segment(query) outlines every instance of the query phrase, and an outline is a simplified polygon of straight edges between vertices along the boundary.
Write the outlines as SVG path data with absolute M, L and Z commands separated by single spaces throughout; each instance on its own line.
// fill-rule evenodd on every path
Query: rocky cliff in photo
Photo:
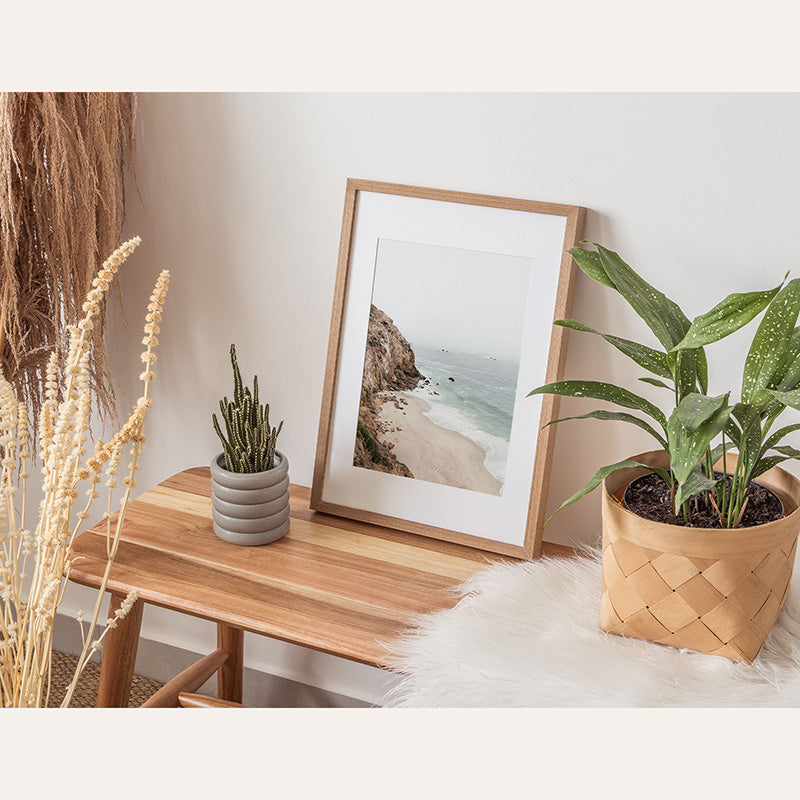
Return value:
M 389 317 L 373 304 L 370 311 L 360 403 L 358 425 L 353 462 L 355 466 L 413 477 L 409 469 L 395 457 L 389 445 L 381 441 L 378 418 L 379 394 L 385 391 L 398 391 L 414 389 L 424 378 L 416 367 L 413 349 Z

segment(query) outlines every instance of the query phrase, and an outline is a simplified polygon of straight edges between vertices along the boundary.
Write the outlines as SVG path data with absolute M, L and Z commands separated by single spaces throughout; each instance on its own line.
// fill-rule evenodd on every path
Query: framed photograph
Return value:
M 566 330 L 551 323 L 570 314 L 575 268 L 567 250 L 581 239 L 585 209 L 578 207 L 350 179 L 347 187 L 311 501 L 312 509 L 508 555 L 529 559 L 540 552 L 555 426 L 542 427 L 557 417 L 557 396 L 525 397 L 536 386 L 562 378 Z

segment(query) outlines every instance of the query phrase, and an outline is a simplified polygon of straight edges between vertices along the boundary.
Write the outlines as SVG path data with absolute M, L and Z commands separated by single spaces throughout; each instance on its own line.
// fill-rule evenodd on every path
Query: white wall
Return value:
M 797 95 L 701 94 L 141 94 L 136 165 L 142 200 L 129 191 L 127 234 L 141 234 L 144 243 L 123 269 L 124 304 L 130 331 L 112 310 L 109 332 L 110 355 L 117 379 L 134 398 L 138 390 L 140 322 L 152 283 L 161 267 L 172 272 L 139 487 L 145 488 L 185 468 L 206 463 L 220 449 L 210 424 L 210 414 L 230 387 L 229 346 L 234 341 L 245 377 L 257 373 L 276 420 L 286 420 L 279 446 L 289 457 L 292 481 L 307 486 L 311 482 L 346 177 L 353 177 L 586 206 L 588 211 L 585 237 L 616 250 L 647 279 L 678 302 L 690 317 L 706 310 L 728 293 L 775 286 L 788 268 L 800 276 L 800 256 L 794 252 L 795 199 L 800 180 L 800 99 Z M 651 447 L 644 432 L 616 423 L 581 421 L 560 426 L 553 465 L 550 506 L 558 505 L 602 465 Z M 384 677 L 376 671 L 326 659 L 297 649 L 248 639 L 248 661 L 346 694 L 378 699 Z M 580 274 L 573 316 L 599 329 L 652 343 L 649 332 L 620 299 Z M 609 380 L 633 387 L 639 374 L 620 354 L 586 334 L 572 334 L 566 376 Z M 148 608 L 142 634 L 197 651 L 213 647 L 213 627 Z M 544 534 L 549 541 L 595 543 L 600 528 L 597 492 L 555 518 Z M 738 390 L 742 358 L 754 326 L 709 349 L 712 391 Z M 584 413 L 596 404 L 564 401 L 562 412 Z M 640 392 L 659 402 L 659 390 L 639 384 Z M 75 589 L 66 602 L 77 606 L 83 599 Z

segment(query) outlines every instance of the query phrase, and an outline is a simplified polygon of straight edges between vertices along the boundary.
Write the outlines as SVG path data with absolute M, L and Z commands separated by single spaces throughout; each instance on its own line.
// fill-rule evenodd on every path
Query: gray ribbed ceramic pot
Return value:
M 264 545 L 278 540 L 288 532 L 290 526 L 289 513 L 289 488 L 288 461 L 283 453 L 275 452 L 275 466 L 270 470 L 257 473 L 234 473 L 224 468 L 224 454 L 220 453 L 211 461 L 212 514 L 214 531 L 219 538 L 231 544 L 247 546 Z

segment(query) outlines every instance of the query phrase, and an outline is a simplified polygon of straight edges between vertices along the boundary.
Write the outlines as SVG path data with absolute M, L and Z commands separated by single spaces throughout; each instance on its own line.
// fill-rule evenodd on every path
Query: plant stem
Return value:
M 721 488 L 721 496 L 720 509 L 722 513 L 726 509 L 728 484 L 727 477 L 727 450 L 725 438 L 724 428 L 722 434 L 722 445 L 723 449 L 722 453 L 723 467 L 722 471 L 723 473 L 723 478 Z

